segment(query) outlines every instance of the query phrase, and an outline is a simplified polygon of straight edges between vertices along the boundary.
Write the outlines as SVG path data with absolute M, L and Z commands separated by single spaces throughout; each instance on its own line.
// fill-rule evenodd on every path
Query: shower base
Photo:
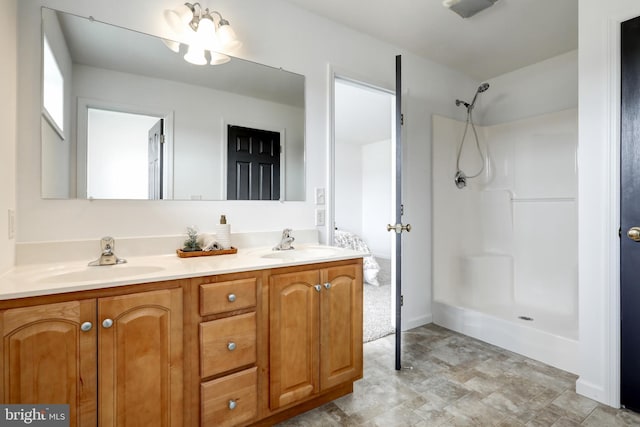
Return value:
M 433 322 L 448 329 L 464 334 L 572 373 L 577 374 L 578 360 L 578 329 L 576 316 L 568 316 L 522 306 L 488 306 L 481 309 L 467 307 L 448 302 L 433 301 Z

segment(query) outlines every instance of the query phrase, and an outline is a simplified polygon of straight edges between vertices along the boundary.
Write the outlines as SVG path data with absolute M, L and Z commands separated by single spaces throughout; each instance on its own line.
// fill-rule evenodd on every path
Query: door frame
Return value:
M 335 119 L 335 82 L 337 78 L 363 87 L 367 87 L 396 96 L 395 87 L 395 75 L 390 83 L 383 83 L 369 77 L 360 75 L 329 64 L 328 69 L 328 129 L 327 172 L 326 216 L 324 225 L 326 240 L 326 244 L 331 245 L 334 240 L 335 208 Z M 391 297 L 392 313 L 392 322 L 395 328 L 396 316 L 395 310 L 396 304 L 396 292 L 395 269 L 399 267 L 395 264 L 396 256 L 396 241 L 394 237 L 391 251 L 392 267 L 392 293 Z M 395 165 L 392 171 L 394 175 L 392 186 L 392 195 L 394 206 L 396 197 L 395 182 Z M 395 141 L 396 134 L 395 127 L 391 126 L 392 144 L 395 153 L 396 146 Z M 395 69 L 395 56 L 394 59 L 394 71 Z M 386 224 L 380 224 L 382 228 Z M 396 334 L 400 330 L 396 328 Z

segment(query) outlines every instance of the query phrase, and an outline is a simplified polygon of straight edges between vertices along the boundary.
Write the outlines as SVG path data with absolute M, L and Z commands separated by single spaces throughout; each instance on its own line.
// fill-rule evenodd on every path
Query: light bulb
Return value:
M 188 52 L 184 55 L 184 60 L 195 65 L 203 65 L 207 64 L 207 60 L 204 53 L 204 49 L 198 46 L 193 45 L 189 45 Z
M 213 65 L 220 65 L 226 63 L 230 61 L 230 57 L 226 55 L 214 51 L 210 51 L 211 57 L 210 64 Z
M 242 44 L 237 38 L 236 34 L 229 24 L 221 24 L 218 30 L 217 34 L 220 45 L 222 49 L 229 50 L 233 50 L 239 48 Z

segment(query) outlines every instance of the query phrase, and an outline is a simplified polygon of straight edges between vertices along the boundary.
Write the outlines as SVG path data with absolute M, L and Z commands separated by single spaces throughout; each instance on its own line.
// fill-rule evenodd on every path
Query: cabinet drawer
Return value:
M 206 426 L 213 426 L 222 427 L 239 425 L 247 422 L 255 418 L 257 414 L 257 368 L 255 367 L 201 384 L 201 425 Z
M 211 315 L 256 306 L 256 278 L 238 280 L 200 285 L 200 312 L 201 316 Z
M 201 323 L 200 328 L 201 375 L 203 378 L 222 373 L 229 370 L 251 364 L 256 363 L 256 316 L 254 312 Z

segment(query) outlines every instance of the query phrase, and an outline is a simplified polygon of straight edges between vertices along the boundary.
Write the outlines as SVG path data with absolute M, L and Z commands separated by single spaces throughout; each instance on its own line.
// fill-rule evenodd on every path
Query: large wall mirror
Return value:
M 305 200 L 305 119 L 304 76 L 236 58 L 222 65 L 194 65 L 184 61 L 185 45 L 177 53 L 169 49 L 167 40 L 47 8 L 42 8 L 43 53 L 42 68 L 43 83 L 41 131 L 42 157 L 42 198 L 214 200 L 244 199 L 259 200 Z

